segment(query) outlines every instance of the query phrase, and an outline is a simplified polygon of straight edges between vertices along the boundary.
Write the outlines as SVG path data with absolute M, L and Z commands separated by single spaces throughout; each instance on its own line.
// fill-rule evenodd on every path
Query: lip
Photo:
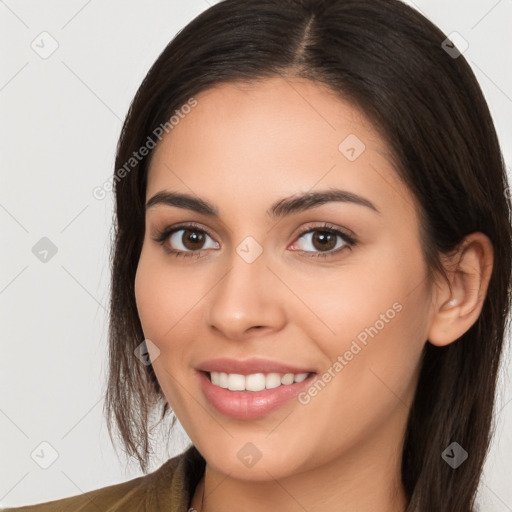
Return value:
M 256 392 L 248 391 L 232 391 L 215 385 L 211 382 L 207 372 L 202 371 L 198 371 L 201 388 L 207 400 L 219 413 L 236 419 L 245 420 L 253 420 L 262 417 L 283 406 L 294 398 L 303 390 L 312 383 L 317 374 L 313 373 L 301 382 L 281 386 Z
M 257 373 L 278 373 L 282 374 L 291 373 L 297 374 L 304 373 L 312 373 L 316 371 L 311 368 L 301 368 L 289 365 L 276 361 L 260 358 L 252 358 L 244 360 L 239 360 L 228 358 L 217 358 L 205 361 L 199 364 L 196 369 L 203 372 L 207 372 L 211 373 L 212 371 L 247 375 Z

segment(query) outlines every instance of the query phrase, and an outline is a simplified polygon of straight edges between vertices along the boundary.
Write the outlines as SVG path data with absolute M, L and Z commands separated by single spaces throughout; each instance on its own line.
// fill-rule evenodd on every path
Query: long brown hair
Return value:
M 493 429 L 492 418 L 499 365 L 510 305 L 511 239 L 511 209 L 504 163 L 492 119 L 481 89 L 467 61 L 446 41 L 447 35 L 415 10 L 396 0 L 225 0 L 204 11 L 175 36 L 149 70 L 129 109 L 118 144 L 114 177 L 115 213 L 109 339 L 109 372 L 105 411 L 112 440 L 115 426 L 128 455 L 136 457 L 145 472 L 150 454 L 149 421 L 152 412 L 160 409 L 160 419 L 170 412 L 151 365 L 142 364 L 133 354 L 144 338 L 134 297 L 134 280 L 144 236 L 146 180 L 150 155 L 130 162 L 134 152 L 154 140 L 157 127 L 167 126 L 172 115 L 198 93 L 224 81 L 252 81 L 285 74 L 321 82 L 365 113 L 391 149 L 397 172 L 416 198 L 421 215 L 422 247 L 431 275 L 444 276 L 440 256 L 455 250 L 465 235 L 479 230 L 489 236 L 494 248 L 493 270 L 482 311 L 474 325 L 457 341 L 441 348 L 426 342 L 415 398 L 409 416 L 402 458 L 402 480 L 409 499 L 408 511 L 471 512 Z M 440 456 L 454 440 L 469 453 L 469 458 L 454 471 Z

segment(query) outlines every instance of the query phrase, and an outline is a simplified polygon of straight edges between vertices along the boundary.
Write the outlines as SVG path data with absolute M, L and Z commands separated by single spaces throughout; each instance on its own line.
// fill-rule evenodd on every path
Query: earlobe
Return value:
M 489 238 L 483 233 L 478 232 L 468 235 L 460 245 L 458 250 L 450 258 L 445 268 L 449 281 L 438 284 L 432 307 L 434 308 L 427 338 L 430 343 L 437 346 L 445 346 L 455 341 L 468 331 L 478 318 L 482 309 L 491 275 L 493 263 L 493 249 Z

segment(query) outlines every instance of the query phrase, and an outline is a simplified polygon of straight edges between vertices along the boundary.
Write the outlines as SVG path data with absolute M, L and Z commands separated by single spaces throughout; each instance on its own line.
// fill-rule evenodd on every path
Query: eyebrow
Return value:
M 324 191 L 310 192 L 295 196 L 284 198 L 274 203 L 266 212 L 269 217 L 274 219 L 305 211 L 322 205 L 331 202 L 339 202 L 350 203 L 366 207 L 374 211 L 379 214 L 381 213 L 371 201 L 363 197 L 351 192 L 338 189 L 329 189 Z M 151 208 L 158 205 L 164 205 L 177 207 L 192 210 L 199 213 L 214 217 L 219 217 L 219 212 L 217 207 L 203 199 L 184 193 L 164 191 L 160 191 L 148 200 L 145 207 L 146 211 Z

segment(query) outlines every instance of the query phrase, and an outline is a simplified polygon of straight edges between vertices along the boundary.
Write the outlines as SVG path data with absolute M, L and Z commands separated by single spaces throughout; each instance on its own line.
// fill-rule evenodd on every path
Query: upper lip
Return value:
M 217 372 L 234 373 L 243 375 L 247 375 L 257 373 L 276 373 L 285 374 L 290 373 L 297 374 L 314 372 L 314 370 L 306 368 L 301 368 L 268 359 L 256 358 L 241 360 L 226 358 L 217 358 L 204 361 L 195 368 L 198 370 L 208 372 L 216 371 Z

